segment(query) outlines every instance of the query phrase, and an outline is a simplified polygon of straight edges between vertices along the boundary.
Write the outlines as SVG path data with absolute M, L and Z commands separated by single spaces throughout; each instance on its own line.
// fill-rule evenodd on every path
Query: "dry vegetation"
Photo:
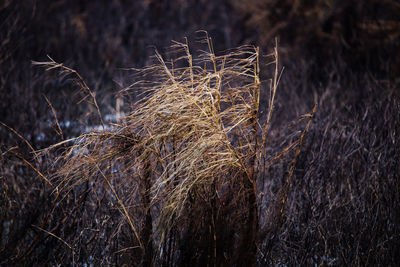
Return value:
M 53 145 L 40 153 L 44 154 L 72 142 L 61 155 L 57 154 L 58 159 L 50 160 L 61 167 L 50 178 L 40 175 L 53 188 L 57 201 L 78 190 L 86 183 L 95 185 L 85 193 L 92 195 L 99 206 L 105 195 L 121 213 L 119 227 L 114 229 L 113 236 L 122 234 L 121 227 L 129 228 L 127 233 L 132 239 L 128 247 L 118 246 L 115 253 L 118 260 L 124 254 L 129 260 L 123 259 L 120 263 L 151 265 L 193 265 L 197 266 L 214 265 L 254 265 L 257 261 L 257 250 L 260 225 L 259 212 L 265 213 L 265 208 L 277 210 L 274 220 L 279 220 L 283 217 L 296 159 L 299 153 L 306 131 L 275 158 L 276 160 L 295 147 L 296 154 L 279 197 L 274 205 L 269 205 L 262 196 L 266 166 L 268 137 L 279 76 L 277 47 L 270 56 L 275 68 L 272 77 L 269 81 L 270 86 L 268 107 L 260 107 L 260 97 L 263 93 L 259 75 L 260 63 L 258 49 L 248 46 L 233 49 L 226 54 L 218 56 L 214 54 L 211 38 L 207 34 L 205 43 L 208 49 L 197 59 L 192 57 L 187 44 L 175 42 L 174 51 L 178 58 L 168 63 L 157 53 L 158 64 L 135 72 L 142 79 L 122 91 L 129 96 L 135 90 L 141 99 L 133 104 L 129 113 L 112 125 L 105 127 L 95 97 L 77 72 L 57 62 L 34 62 L 34 64 L 46 66 L 47 70 L 58 69 L 63 73 L 77 76 L 77 84 L 92 97 L 92 102 L 98 112 L 104 130 L 91 132 Z M 304 115 L 298 122 L 308 118 L 307 130 L 316 107 L 311 114 Z M 266 116 L 261 120 L 260 111 L 266 111 Z M 88 225 L 95 223 L 87 218 Z M 79 261 L 86 260 L 79 255 Z M 191 239 L 191 246 L 186 244 Z
M 399 263 L 400 231 L 400 146 L 400 108 L 398 56 L 400 7 L 396 1 L 292 1 L 227 1 L 135 1 L 129 6 L 118 0 L 101 3 L 85 1 L 11 1 L 0 3 L 0 266 L 48 265 L 231 266 L 309 266 L 395 266 Z M 201 43 L 174 43 L 172 49 L 163 49 L 169 42 L 203 28 L 216 38 L 213 47 L 208 37 Z M 124 100 L 124 117 L 114 121 L 107 120 L 107 114 L 115 112 L 114 96 Z M 32 60 L 43 61 L 47 53 L 62 65 L 51 60 L 39 64 L 50 71 L 32 65 Z M 128 75 L 116 71 L 121 66 L 147 66 L 146 68 L 131 68 Z M 149 45 L 160 47 L 151 66 Z M 260 50 L 248 45 L 222 52 L 226 48 L 246 43 L 260 44 Z M 280 46 L 267 56 L 272 41 L 278 35 Z M 319 108 L 311 110 L 315 102 Z

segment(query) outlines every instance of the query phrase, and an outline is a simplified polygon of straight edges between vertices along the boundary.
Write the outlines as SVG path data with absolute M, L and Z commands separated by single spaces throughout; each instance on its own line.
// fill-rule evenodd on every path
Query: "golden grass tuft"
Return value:
M 257 195 L 257 179 L 265 165 L 267 141 L 279 78 L 277 47 L 271 56 L 276 67 L 270 83 L 266 121 L 260 121 L 260 99 L 261 91 L 259 49 L 252 46 L 244 46 L 231 50 L 226 54 L 218 56 L 214 53 L 211 38 L 206 36 L 207 52 L 203 52 L 198 59 L 193 59 L 187 43 L 174 42 L 173 49 L 179 54 L 175 61 L 167 62 L 156 52 L 158 64 L 136 71 L 141 80 L 124 89 L 122 93 L 129 94 L 133 91 L 140 94 L 140 100 L 135 103 L 129 113 L 115 124 L 101 131 L 86 133 L 72 140 L 67 140 L 48 149 L 52 149 L 68 142 L 74 142 L 60 158 L 61 167 L 52 178 L 59 181 L 57 190 L 66 191 L 86 181 L 102 181 L 114 196 L 121 212 L 126 219 L 136 238 L 136 245 L 142 249 L 142 263 L 146 265 L 157 260 L 171 262 L 171 250 L 176 249 L 171 242 L 174 238 L 175 226 L 186 221 L 187 232 L 194 231 L 189 227 L 204 227 L 210 236 L 212 249 L 205 252 L 208 263 L 218 265 L 223 263 L 221 254 L 230 248 L 217 248 L 221 235 L 216 224 L 228 219 L 217 215 L 229 206 L 236 208 L 231 213 L 231 220 L 238 220 L 238 224 L 231 223 L 231 227 L 238 227 L 236 240 L 232 246 L 241 251 L 243 263 L 255 264 L 257 235 L 259 227 L 259 207 Z M 77 72 L 53 61 L 44 64 L 51 68 L 60 68 L 70 74 L 77 75 L 78 81 L 91 96 L 94 104 L 100 114 L 95 97 Z M 124 198 L 119 197 L 119 186 L 125 183 L 132 183 L 130 195 Z M 204 209 L 211 211 L 210 219 L 192 218 L 195 211 Z M 130 207 L 140 206 L 144 219 L 137 218 Z M 159 250 L 156 256 L 153 252 L 153 242 Z M 205 207 L 199 207 L 199 203 L 206 203 Z

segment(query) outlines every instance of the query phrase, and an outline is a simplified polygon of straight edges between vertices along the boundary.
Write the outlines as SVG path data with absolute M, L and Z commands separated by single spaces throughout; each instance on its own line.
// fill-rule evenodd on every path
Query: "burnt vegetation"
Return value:
M 0 266 L 53 265 L 202 266 L 394 266 L 399 263 L 400 233 L 400 95 L 399 91 L 400 5 L 393 0 L 343 1 L 338 0 L 294 1 L 190 1 L 33 1 L 11 1 L 0 3 Z

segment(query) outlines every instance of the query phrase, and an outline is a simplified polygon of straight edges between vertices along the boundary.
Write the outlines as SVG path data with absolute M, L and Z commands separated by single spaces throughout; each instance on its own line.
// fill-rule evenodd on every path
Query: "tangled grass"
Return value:
M 34 151 L 75 136 L 83 129 L 100 123 L 97 114 L 104 115 L 104 129 L 112 135 L 117 127 L 110 124 L 106 115 L 114 88 L 112 77 L 120 84 L 129 79 L 115 77 L 117 65 L 146 65 L 151 51 L 146 48 L 156 40 L 158 46 L 164 46 L 172 39 L 200 29 L 208 29 L 216 39 L 216 51 L 244 43 L 256 43 L 263 51 L 275 35 L 280 37 L 280 62 L 287 68 L 281 80 L 266 141 L 266 161 L 261 157 L 257 170 L 257 199 L 259 222 L 257 240 L 257 261 L 258 265 L 397 266 L 399 261 L 400 228 L 399 217 L 399 90 L 399 57 L 395 56 L 399 46 L 399 5 L 394 1 L 327 1 L 317 1 L 311 5 L 306 1 L 299 1 L 294 5 L 288 1 L 220 1 L 155 1 L 136 1 L 127 7 L 122 0 L 104 2 L 11 0 L 0 4 L 1 29 L 0 66 L 1 109 L 0 116 L 0 167 L 0 266 L 51 265 L 138 265 L 152 262 L 156 265 L 214 265 L 214 258 L 221 265 L 237 265 L 243 254 L 241 250 L 249 213 L 242 183 L 215 183 L 218 194 L 213 200 L 214 184 L 193 188 L 179 214 L 167 223 L 163 242 L 159 220 L 166 194 L 166 186 L 156 199 L 152 187 L 163 170 L 153 153 L 147 163 L 136 158 L 142 151 L 123 152 L 110 164 L 105 162 L 86 174 L 67 177 L 56 173 L 78 152 L 86 153 L 112 143 L 132 147 L 127 140 L 116 140 L 104 136 L 102 145 L 98 132 L 87 133 L 94 141 L 85 150 L 85 136 L 54 147 L 42 155 Z M 286 122 L 298 117 L 310 109 L 313 94 L 318 97 L 318 111 L 311 124 L 290 179 L 288 175 L 296 150 L 280 158 L 282 147 L 293 148 L 297 146 L 301 132 L 285 128 Z M 50 53 L 54 59 L 69 61 L 68 66 L 79 66 L 79 71 L 92 90 L 82 89 L 82 82 L 73 70 L 52 62 L 48 64 L 77 79 L 77 86 L 72 86 L 69 79 L 48 78 L 40 69 L 32 68 L 30 59 L 41 59 L 44 53 Z M 266 122 L 269 93 L 263 80 L 258 115 L 261 125 Z M 164 57 L 169 70 L 175 76 L 177 67 L 189 66 L 187 59 L 170 62 Z M 135 98 L 137 85 L 126 91 L 124 113 L 132 109 L 128 98 Z M 202 58 L 208 60 L 206 73 L 214 71 L 207 52 L 192 65 L 204 68 Z M 154 85 L 157 77 L 149 73 L 146 78 Z M 83 97 L 90 105 L 75 105 Z M 144 79 L 145 71 L 138 71 L 138 80 Z M 260 64 L 262 78 L 265 73 L 267 66 Z M 286 208 L 281 208 L 287 191 Z M 141 248 L 133 228 L 142 242 Z M 225 176 L 237 177 L 236 172 Z M 296 129 L 304 128 L 304 121 Z M 258 133 L 262 141 L 261 126 Z M 173 182 L 168 188 L 176 188 Z
M 274 75 L 270 82 L 269 102 L 267 108 L 260 107 L 261 84 L 260 77 L 260 62 L 258 49 L 251 46 L 244 46 L 217 57 L 214 53 L 211 38 L 206 36 L 207 52 L 203 52 L 198 60 L 193 59 L 187 43 L 174 42 L 173 48 L 178 56 L 176 60 L 166 64 L 160 54 L 156 53 L 158 64 L 136 71 L 141 80 L 124 89 L 123 94 L 140 94 L 140 100 L 133 104 L 130 112 L 110 127 L 84 134 L 76 138 L 56 144 L 43 151 L 44 153 L 73 141 L 57 161 L 60 167 L 52 176 L 58 194 L 62 195 L 88 182 L 96 185 L 93 192 L 99 204 L 106 194 L 110 194 L 124 218 L 121 225 L 127 222 L 134 236 L 131 245 L 130 261 L 147 266 L 156 263 L 167 265 L 183 264 L 206 265 L 248 264 L 255 265 L 257 258 L 257 247 L 260 218 L 259 214 L 263 199 L 258 196 L 265 174 L 262 169 L 266 167 L 267 140 L 279 78 L 277 47 L 271 56 L 275 65 Z M 296 158 L 316 107 L 312 113 L 301 117 L 309 120 L 305 130 L 298 140 L 291 144 L 281 154 L 297 147 L 296 154 L 275 209 L 283 216 Z M 36 63 L 51 69 L 57 68 L 64 72 L 77 76 L 77 82 L 93 99 L 93 103 L 101 116 L 94 95 L 75 71 L 55 62 Z M 262 121 L 260 114 L 264 109 L 267 113 Z M 100 190 L 104 196 L 98 196 Z
M 298 95 L 285 91 L 293 86 L 293 77 L 282 79 L 283 91 L 278 95 L 276 91 L 280 75 L 276 49 L 271 56 L 272 76 L 269 90 L 264 91 L 266 83 L 259 78 L 261 66 L 257 49 L 248 46 L 229 51 L 226 55 L 218 56 L 213 53 L 211 42 L 207 37 L 208 50 L 194 60 L 187 44 L 175 43 L 176 60 L 167 62 L 156 53 L 158 64 L 136 71 L 138 81 L 120 92 L 129 98 L 137 96 L 137 100 L 124 110 L 127 115 L 112 123 L 103 120 L 95 95 L 76 71 L 52 61 L 39 64 L 59 71 L 74 78 L 103 123 L 98 129 L 55 144 L 40 152 L 16 130 L 2 123 L 3 128 L 18 137 L 21 142 L 1 153 L 1 232 L 0 264 L 10 265 L 31 263 L 36 265 L 64 263 L 72 264 L 189 266 L 294 265 L 392 265 L 398 262 L 399 227 L 397 207 L 399 202 L 398 147 L 398 118 L 399 100 L 395 85 L 385 84 L 364 76 L 363 83 L 353 80 L 359 77 L 335 76 L 319 101 L 320 110 L 311 123 L 314 112 L 302 116 L 288 127 L 284 126 L 291 109 L 305 110 L 307 105 Z M 339 106 L 335 99 L 343 84 L 350 84 L 354 92 L 362 85 L 370 93 L 344 100 Z M 67 137 L 50 101 L 47 101 L 53 114 L 55 131 L 60 138 Z M 281 93 L 287 93 L 291 102 L 282 106 Z M 31 154 L 19 152 L 21 146 L 26 146 Z M 384 90 L 374 91 L 378 86 Z

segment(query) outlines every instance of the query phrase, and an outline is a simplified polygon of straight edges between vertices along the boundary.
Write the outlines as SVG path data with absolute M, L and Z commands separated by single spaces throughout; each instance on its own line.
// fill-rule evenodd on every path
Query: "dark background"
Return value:
M 400 234 L 399 194 L 400 128 L 399 104 L 400 62 L 400 2 L 392 0 L 347 0 L 280 0 L 213 1 L 199 0 L 87 1 L 9 0 L 0 2 L 0 121 L 5 124 L 0 127 L 0 265 L 71 263 L 69 248 L 31 225 L 39 225 L 73 243 L 78 227 L 65 225 L 59 222 L 63 215 L 74 209 L 75 205 L 68 203 L 60 210 L 54 207 L 52 194 L 22 158 L 30 160 L 32 154 L 24 139 L 35 149 L 40 149 L 77 134 L 85 126 L 98 124 L 96 114 L 83 99 L 85 95 L 65 77 L 32 65 L 32 61 L 48 61 L 47 56 L 78 71 L 95 94 L 101 110 L 106 114 L 114 112 L 116 93 L 133 80 L 127 68 L 139 68 L 153 63 L 154 46 L 168 59 L 171 40 L 183 41 L 187 37 L 194 53 L 201 47 L 197 42 L 202 36 L 199 30 L 206 30 L 213 40 L 216 53 L 245 44 L 257 45 L 264 55 L 271 53 L 277 37 L 281 59 L 280 63 L 285 69 L 279 90 L 273 126 L 277 129 L 312 109 L 313 103 L 317 102 L 319 107 L 296 167 L 295 177 L 287 215 L 282 223 L 266 223 L 260 240 L 258 264 L 263 265 L 295 264 L 360 265 L 394 265 L 399 262 Z M 121 261 L 105 243 L 118 242 L 105 230 L 104 240 L 95 244 L 78 244 L 82 248 L 91 248 L 92 261 L 96 264 L 109 262 L 117 264 Z M 58 121 L 70 123 L 62 126 L 64 136 L 57 135 L 52 112 L 44 97 L 48 98 L 57 113 Z M 287 170 L 287 161 L 270 167 L 270 177 L 282 177 Z M 287 136 L 285 131 L 276 129 L 276 144 Z M 23 138 L 19 137 L 10 128 L 18 132 Z

